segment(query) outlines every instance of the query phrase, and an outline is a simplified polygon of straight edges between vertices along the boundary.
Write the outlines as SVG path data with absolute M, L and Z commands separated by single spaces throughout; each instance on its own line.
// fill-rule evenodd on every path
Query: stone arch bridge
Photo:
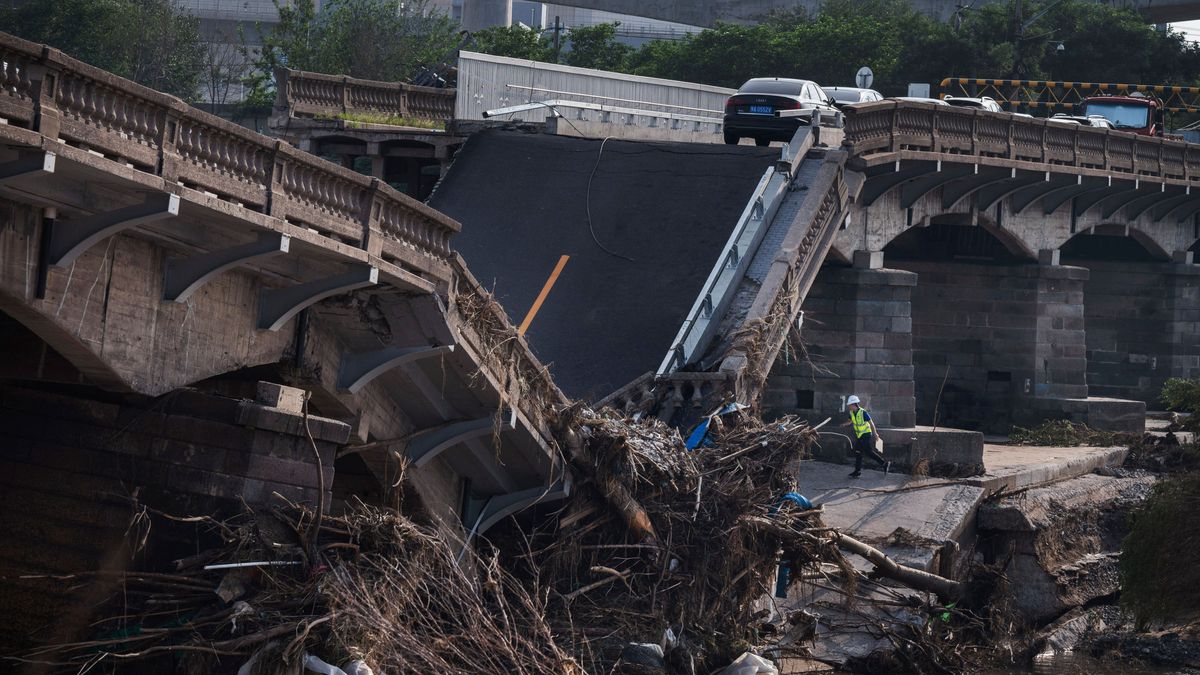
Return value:
M 1193 263 L 1200 236 L 1200 145 L 1010 115 L 906 102 L 880 102 L 848 111 L 842 148 L 848 155 L 847 182 L 854 185 L 855 201 L 832 242 L 830 259 L 853 260 L 853 267 L 826 266 L 805 302 L 806 340 L 818 366 L 776 364 L 769 397 L 773 406 L 817 412 L 837 411 L 847 390 L 866 392 L 898 428 L 920 423 L 1004 432 L 1011 426 L 1064 415 L 1100 426 L 1139 429 L 1143 406 L 1159 406 L 1158 391 L 1166 378 L 1200 375 L 1200 269 Z

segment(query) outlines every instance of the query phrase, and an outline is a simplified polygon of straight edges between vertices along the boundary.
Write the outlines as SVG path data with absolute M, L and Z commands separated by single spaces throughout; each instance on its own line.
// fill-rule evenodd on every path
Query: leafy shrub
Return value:
M 1132 530 L 1123 543 L 1120 560 L 1122 605 L 1133 613 L 1140 625 L 1144 626 L 1152 622 L 1190 618 L 1200 607 L 1200 527 L 1200 474 L 1191 473 L 1164 480 L 1155 486 L 1146 502 L 1132 515 Z
M 1189 379 L 1171 378 L 1165 383 L 1160 395 L 1161 400 L 1169 410 L 1191 413 L 1193 416 L 1185 423 L 1185 427 L 1194 430 L 1200 427 L 1200 415 L 1195 415 L 1200 409 L 1200 379 Z

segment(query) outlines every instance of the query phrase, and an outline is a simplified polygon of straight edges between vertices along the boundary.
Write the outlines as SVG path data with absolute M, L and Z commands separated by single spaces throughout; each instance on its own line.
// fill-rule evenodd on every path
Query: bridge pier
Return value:
M 1071 263 L 1090 269 L 1091 274 L 1085 286 L 1083 303 L 1087 335 L 1087 376 L 1089 392 L 1093 395 L 1137 400 L 1158 408 L 1160 390 L 1168 378 L 1190 378 L 1200 375 L 1200 266 L 1183 262 L 1107 260 L 1072 257 Z M 1073 247 L 1069 244 L 1064 251 L 1071 254 Z M 1120 242 L 1128 249 L 1132 242 Z
M 819 274 L 803 304 L 804 322 L 800 332 L 803 350 L 793 348 L 776 360 L 764 397 L 764 408 L 779 413 L 796 412 L 819 420 L 829 416 L 839 420 L 845 415 L 845 398 L 854 393 L 864 399 L 880 427 L 912 428 L 916 423 L 911 306 L 910 297 L 918 278 L 911 272 L 881 268 L 879 253 L 874 258 L 857 256 L 858 267 L 849 268 L 826 265 Z
M 913 336 L 918 422 L 1006 434 L 1013 424 L 1029 425 L 1058 399 L 1087 399 L 1085 339 L 1082 301 L 1087 269 L 1049 264 L 993 264 L 919 260 L 895 260 L 893 265 L 917 274 L 918 281 L 913 290 Z

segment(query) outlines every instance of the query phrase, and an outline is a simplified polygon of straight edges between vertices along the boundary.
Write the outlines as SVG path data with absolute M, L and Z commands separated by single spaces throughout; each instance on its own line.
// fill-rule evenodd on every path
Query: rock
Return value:
M 657 644 L 645 643 L 629 643 L 623 648 L 621 658 L 622 663 L 634 665 L 665 672 L 666 665 L 663 647 Z M 645 670 L 640 672 L 649 672 Z
M 1059 654 L 1076 650 L 1088 635 L 1103 631 L 1107 627 L 1101 611 L 1077 608 L 1068 612 L 1041 631 L 1034 641 L 1035 650 L 1040 655 Z

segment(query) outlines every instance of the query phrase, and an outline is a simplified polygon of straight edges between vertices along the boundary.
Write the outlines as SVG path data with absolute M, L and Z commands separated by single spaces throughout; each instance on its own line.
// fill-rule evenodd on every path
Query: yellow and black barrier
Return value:
M 1126 95 L 1137 93 L 1158 98 L 1161 102 L 1164 110 L 1171 112 L 1200 112 L 1200 87 L 1119 83 L 1104 83 L 976 78 L 946 78 L 939 84 L 941 96 L 991 97 L 1007 110 L 1040 109 L 1069 112 L 1088 98 L 1098 96 Z

